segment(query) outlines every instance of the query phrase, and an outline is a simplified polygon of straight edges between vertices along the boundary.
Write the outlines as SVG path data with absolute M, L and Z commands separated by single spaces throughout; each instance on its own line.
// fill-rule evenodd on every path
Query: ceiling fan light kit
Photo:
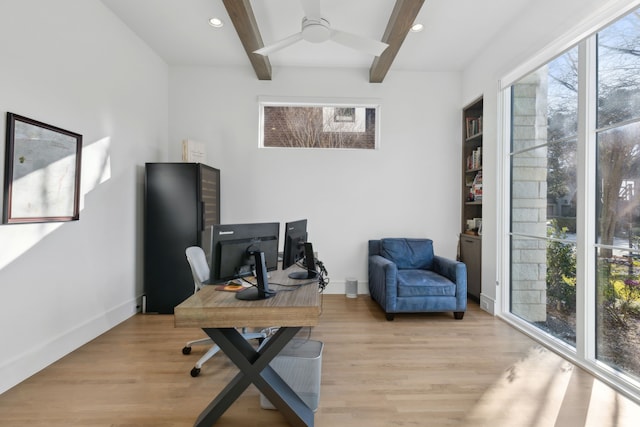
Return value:
M 330 39 L 331 35 L 331 31 L 329 22 L 325 19 L 322 18 L 318 19 L 310 19 L 305 17 L 302 21 L 302 38 L 307 41 L 313 43 L 319 43 L 324 42 Z

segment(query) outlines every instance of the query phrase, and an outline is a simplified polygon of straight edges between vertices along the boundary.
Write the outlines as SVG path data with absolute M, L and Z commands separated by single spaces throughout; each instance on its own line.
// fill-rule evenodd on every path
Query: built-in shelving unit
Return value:
M 481 246 L 482 224 L 483 176 L 483 99 L 479 98 L 463 109 L 462 138 L 462 187 L 461 192 L 462 202 L 460 248 L 460 258 L 467 266 L 467 281 L 469 297 L 479 301 L 481 290 Z

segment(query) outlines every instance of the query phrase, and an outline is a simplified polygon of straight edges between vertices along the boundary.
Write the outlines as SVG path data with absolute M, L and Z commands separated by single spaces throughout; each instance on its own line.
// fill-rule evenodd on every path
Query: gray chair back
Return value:
M 203 286 L 205 281 L 209 279 L 210 271 L 203 249 L 198 246 L 190 246 L 185 251 L 186 257 L 191 269 L 195 287 L 194 292 L 198 290 Z

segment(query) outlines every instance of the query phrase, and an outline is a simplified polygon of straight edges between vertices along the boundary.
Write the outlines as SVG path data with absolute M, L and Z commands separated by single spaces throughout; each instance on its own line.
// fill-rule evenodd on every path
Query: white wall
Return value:
M 539 0 L 533 3 L 513 22 L 504 29 L 485 51 L 479 53 L 462 74 L 463 98 L 465 104 L 484 94 L 483 175 L 485 192 L 483 202 L 483 220 L 482 299 L 492 312 L 494 302 L 499 299 L 500 293 L 496 283 L 502 281 L 508 268 L 500 260 L 500 228 L 509 225 L 498 222 L 503 215 L 508 222 L 508 213 L 501 209 L 500 191 L 508 197 L 500 177 L 500 170 L 510 166 L 499 157 L 503 154 L 500 144 L 509 144 L 502 137 L 501 100 L 499 94 L 500 80 L 534 58 L 544 58 L 540 54 L 553 44 L 567 48 L 580 39 L 579 32 L 594 26 L 602 16 L 629 6 L 634 1 L 624 0 L 567 0 L 560 2 L 553 0 Z M 508 255 L 508 246 L 502 252 Z M 528 68 L 524 74 L 534 70 Z M 546 57 L 545 62 L 552 58 Z
M 461 108 L 460 74 L 454 73 L 390 72 L 383 84 L 368 84 L 367 70 L 311 69 L 274 69 L 272 81 L 259 81 L 249 66 L 240 68 L 212 68 L 170 67 L 170 102 L 169 159 L 180 161 L 180 141 L 188 138 L 206 143 L 209 164 L 221 170 L 221 214 L 223 222 L 286 221 L 307 218 L 310 239 L 328 270 L 331 281 L 326 293 L 344 293 L 344 278 L 352 276 L 359 280 L 359 292 L 366 292 L 367 268 L 367 240 L 383 237 L 418 236 L 433 238 L 436 253 L 455 259 L 460 219 Z M 379 150 L 258 149 L 258 98 L 262 96 L 377 98 L 381 103 L 381 134 Z
M 167 66 L 97 0 L 24 0 L 0 2 L 0 128 L 4 131 L 7 110 L 82 134 L 84 139 L 82 174 L 82 208 L 79 222 L 0 226 L 0 393 L 132 315 L 142 291 L 141 271 L 142 247 L 141 235 L 143 167 L 145 161 L 161 161 L 167 159 L 168 81 Z M 4 171 L 4 152 L 0 151 L 0 163 Z

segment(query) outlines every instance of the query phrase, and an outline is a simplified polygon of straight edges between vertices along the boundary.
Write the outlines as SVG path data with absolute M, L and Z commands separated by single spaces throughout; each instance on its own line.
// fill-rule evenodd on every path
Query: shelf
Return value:
M 482 205 L 482 201 L 467 201 L 466 200 L 465 205 Z
M 465 142 L 471 142 L 477 139 L 481 139 L 482 135 L 482 132 L 480 132 L 466 138 Z
M 476 240 L 481 240 L 481 236 L 477 234 L 470 234 L 467 232 L 463 232 L 465 233 L 461 233 L 461 237 L 466 238 L 470 238 Z
M 478 167 L 480 168 L 468 169 L 464 172 L 467 173 L 472 173 L 480 171 L 482 171 L 483 168 L 482 167 Z

